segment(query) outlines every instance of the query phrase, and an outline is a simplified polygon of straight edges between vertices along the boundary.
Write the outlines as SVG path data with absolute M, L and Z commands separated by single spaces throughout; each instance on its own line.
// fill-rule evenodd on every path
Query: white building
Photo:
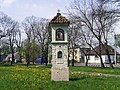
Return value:
M 19 53 L 17 51 L 15 54 L 14 52 L 14 58 L 16 63 L 20 58 Z M 12 61 L 12 54 L 8 54 L 8 55 L 5 59 L 4 61 Z
M 78 47 L 73 48 L 75 49 L 71 48 L 69 50 L 69 60 L 71 61 L 73 58 L 73 51 L 74 53 L 74 59 L 76 62 L 80 62 L 80 48 Z
M 101 46 L 101 56 L 103 61 L 103 63 L 109 63 L 109 59 L 108 59 L 108 56 L 106 52 L 104 47 L 107 47 L 109 52 L 109 55 L 110 55 L 111 61 L 112 63 L 116 63 L 117 62 L 116 56 L 120 55 L 120 52 L 118 51 L 118 49 L 116 49 L 109 45 L 105 45 L 105 46 L 101 45 L 94 48 L 95 49 L 95 51 L 94 50 L 91 50 L 89 52 L 87 52 L 87 59 L 86 59 L 86 57 L 84 57 L 86 63 L 87 60 L 88 59 L 88 63 L 102 63 L 100 62 L 100 57 L 96 54 L 96 52 L 98 53 L 100 53 L 100 50 L 99 50 L 100 47 Z M 96 51 L 96 52 L 95 52 Z M 115 55 L 116 54 L 116 55 Z

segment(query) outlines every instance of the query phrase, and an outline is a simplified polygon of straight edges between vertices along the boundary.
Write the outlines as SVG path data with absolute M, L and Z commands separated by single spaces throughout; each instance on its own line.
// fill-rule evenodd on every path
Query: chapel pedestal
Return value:
M 68 67 L 64 68 L 60 68 L 52 67 L 51 70 L 51 80 L 54 81 L 69 81 L 69 68 Z

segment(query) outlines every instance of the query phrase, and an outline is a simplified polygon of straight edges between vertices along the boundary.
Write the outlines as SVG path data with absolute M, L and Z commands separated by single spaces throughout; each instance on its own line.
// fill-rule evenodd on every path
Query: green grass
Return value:
M 50 66 L 46 67 L 45 66 L 37 67 L 31 67 L 27 68 L 26 66 L 9 66 L 5 65 L 7 66 L 0 66 L 0 90 L 120 90 L 120 78 L 100 77 L 93 75 L 86 75 L 74 74 L 70 73 L 70 81 L 68 82 L 63 82 L 61 81 L 57 82 L 51 81 L 51 77 Z M 78 71 L 80 70 L 85 71 L 93 69 L 103 70 L 104 72 L 104 69 L 89 67 L 70 67 L 70 71 Z M 110 70 L 112 69 L 105 69 L 106 72 Z M 114 73 L 117 69 L 113 69 Z M 120 71 L 118 68 L 119 72 L 120 72 Z

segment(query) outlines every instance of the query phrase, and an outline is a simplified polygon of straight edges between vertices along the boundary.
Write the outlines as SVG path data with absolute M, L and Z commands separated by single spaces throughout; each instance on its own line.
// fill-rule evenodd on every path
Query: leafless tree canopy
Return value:
M 5 14 L 1 12 L 0 13 L 0 29 L 2 30 L 3 34 L 4 36 L 5 34 L 5 38 L 4 42 L 9 45 L 12 53 L 12 58 L 11 65 L 13 61 L 14 63 L 14 46 L 17 41 L 18 43 L 18 37 L 17 39 L 18 35 L 17 37 L 18 33 L 20 35 L 21 34 L 20 31 L 19 27 L 19 23 L 11 18 Z
M 117 22 L 119 20 L 118 16 L 119 18 L 119 12 L 116 6 L 117 4 L 109 0 L 75 0 L 71 5 L 69 11 L 69 17 L 72 18 L 73 18 L 75 24 L 82 34 L 79 35 L 82 35 L 81 39 L 86 42 L 89 46 L 93 48 L 93 45 L 98 44 L 96 45 L 100 44 L 98 45 L 104 44 L 108 44 L 109 42 L 108 43 L 108 38 L 109 38 L 112 32 L 114 32 L 114 27 L 113 27 Z M 101 57 L 100 52 L 98 55 Z M 98 43 L 93 43 L 96 42 Z M 102 59 L 101 62 L 102 64 Z M 94 42 L 91 42 L 92 41 Z
M 34 41 L 38 41 L 39 45 L 40 43 L 41 48 L 40 48 L 42 52 L 40 53 L 42 53 L 42 57 L 43 57 L 45 50 L 46 44 L 48 37 L 48 20 L 44 18 L 40 18 L 33 16 L 29 16 L 31 17 L 26 17 L 22 24 L 24 30 L 27 36 L 29 44 L 32 40 L 33 42 L 33 48 L 35 48 L 34 45 Z M 33 49 L 33 53 L 35 52 Z M 28 51 L 28 55 L 29 57 L 29 53 Z M 34 60 L 36 60 L 34 58 L 33 59 Z M 33 56 L 34 57 L 34 53 L 33 55 Z M 30 47 L 29 45 L 28 47 Z M 34 63 L 34 61 L 32 62 Z M 29 58 L 30 60 L 30 57 Z

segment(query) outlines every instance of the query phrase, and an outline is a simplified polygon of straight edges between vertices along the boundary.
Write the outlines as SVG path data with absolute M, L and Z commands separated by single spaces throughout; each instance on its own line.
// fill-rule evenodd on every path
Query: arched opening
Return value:
M 60 50 L 57 55 L 58 58 L 62 58 L 62 52 Z
M 56 30 L 56 41 L 64 41 L 64 30 L 59 28 L 59 29 Z

